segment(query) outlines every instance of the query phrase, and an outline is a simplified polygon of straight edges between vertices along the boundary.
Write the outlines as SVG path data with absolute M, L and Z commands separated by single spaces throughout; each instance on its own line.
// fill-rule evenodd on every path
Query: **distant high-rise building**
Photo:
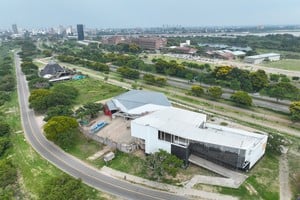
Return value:
M 66 32 L 67 35 L 73 35 L 73 33 L 72 26 L 68 26 L 70 27 L 67 27 Z
M 84 40 L 84 33 L 83 24 L 77 24 L 77 28 L 78 40 Z
M 18 34 L 18 29 L 16 24 L 13 24 L 12 26 L 12 30 L 14 34 Z

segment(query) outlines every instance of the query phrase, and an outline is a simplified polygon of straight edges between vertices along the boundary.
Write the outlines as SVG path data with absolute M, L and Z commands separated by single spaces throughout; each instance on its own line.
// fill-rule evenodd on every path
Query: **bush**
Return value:
M 239 105 L 246 106 L 251 106 L 252 104 L 252 99 L 247 92 L 242 91 L 238 91 L 236 92 L 230 97 L 232 101 Z

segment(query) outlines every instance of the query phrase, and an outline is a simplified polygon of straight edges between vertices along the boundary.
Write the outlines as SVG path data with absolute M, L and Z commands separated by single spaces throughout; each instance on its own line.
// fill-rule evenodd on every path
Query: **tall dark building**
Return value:
M 77 24 L 77 30 L 78 40 L 84 40 L 84 33 L 83 24 Z
M 18 34 L 18 29 L 16 24 L 14 24 L 13 23 L 12 28 L 14 34 Z

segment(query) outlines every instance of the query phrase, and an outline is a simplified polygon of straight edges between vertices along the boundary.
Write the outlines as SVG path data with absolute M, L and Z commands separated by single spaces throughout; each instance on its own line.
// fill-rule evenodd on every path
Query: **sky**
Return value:
M 174 26 L 178 25 L 183 26 L 212 26 L 275 25 L 293 25 L 300 24 L 300 0 L 0 0 L 0 28 L 10 28 L 12 24 L 16 24 L 20 27 L 27 28 L 56 27 L 59 25 L 75 25 L 81 23 L 90 28 L 122 28 L 145 27 L 161 27 L 164 25 Z

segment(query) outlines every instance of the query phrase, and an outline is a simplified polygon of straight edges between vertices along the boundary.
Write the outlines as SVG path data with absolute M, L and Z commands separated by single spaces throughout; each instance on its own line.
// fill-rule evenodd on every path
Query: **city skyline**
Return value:
M 275 25 L 299 24 L 300 12 L 298 12 L 300 5 L 300 1 L 294 0 L 266 0 L 262 1 L 256 0 L 247 0 L 243 1 L 233 0 L 229 0 L 225 2 L 216 0 L 205 1 L 199 0 L 174 1 L 170 0 L 158 1 L 160 0 L 144 0 L 142 4 L 139 0 L 115 0 L 111 1 L 105 0 L 87 0 L 83 3 L 77 0 L 47 0 L 43 1 L 33 0 L 24 1 L 20 0 L 11 0 L 1 3 L 2 11 L 0 21 L 0 28 L 10 28 L 12 24 L 16 24 L 20 27 L 30 28 L 45 27 L 54 27 L 61 24 L 66 26 L 69 25 L 83 24 L 87 27 L 92 28 L 123 28 L 146 27 L 160 27 L 164 25 L 177 26 L 240 26 Z

